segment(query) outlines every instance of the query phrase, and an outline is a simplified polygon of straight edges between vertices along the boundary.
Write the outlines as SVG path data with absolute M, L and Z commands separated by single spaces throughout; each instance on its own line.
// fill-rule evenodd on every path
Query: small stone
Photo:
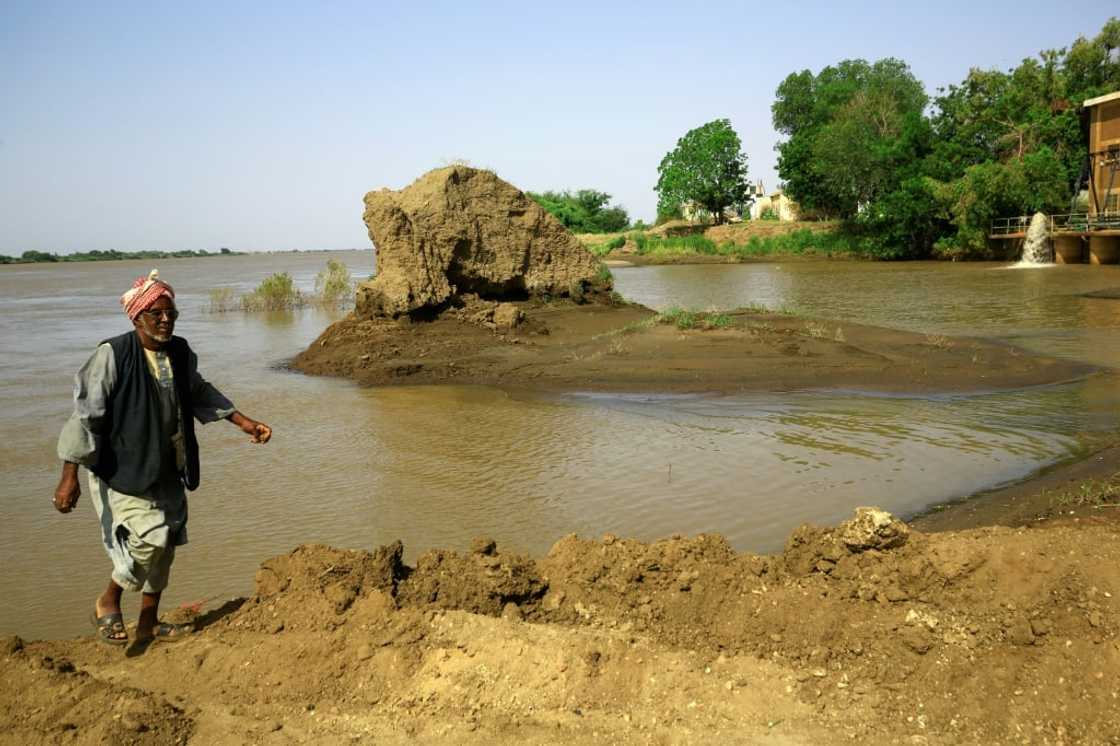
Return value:
M 17 635 L 11 635 L 3 638 L 0 642 L 0 650 L 3 650 L 5 655 L 10 656 L 20 652 L 24 647 L 24 641 Z
M 907 592 L 896 586 L 891 586 L 886 589 L 884 596 L 888 602 L 899 602 L 909 600 L 909 595 Z
M 373 652 L 372 647 L 368 644 L 361 644 L 356 651 L 356 656 L 359 661 L 363 661 L 367 660 L 373 656 Z
M 1100 627 L 1103 623 L 1103 617 L 1100 611 L 1094 611 L 1091 611 L 1088 616 L 1088 621 L 1091 627 L 1096 628 Z
M 861 552 L 872 549 L 882 550 L 900 547 L 909 540 L 910 528 L 887 511 L 872 507 L 858 507 L 854 518 L 841 524 L 838 528 L 838 537 L 850 551 Z
M 523 318 L 523 312 L 516 306 L 510 303 L 500 303 L 494 310 L 494 324 L 497 329 L 507 331 L 512 330 L 520 324 Z
M 275 620 L 270 626 L 268 630 L 270 634 L 277 634 L 283 631 L 285 626 L 282 620 Z
M 503 607 L 502 618 L 508 621 L 519 621 L 523 619 L 523 615 L 521 610 L 516 603 L 510 602 Z
M 275 732 L 279 731 L 283 728 L 283 724 L 278 721 L 274 721 L 269 725 L 269 729 L 271 732 Z
M 923 655 L 930 650 L 932 644 L 921 627 L 908 626 L 903 628 L 899 633 L 899 637 L 902 643 L 913 652 Z
M 1031 629 L 1034 635 L 1039 636 L 1048 635 L 1052 628 L 1052 624 L 1049 620 L 1041 619 L 1033 619 L 1030 623 Z
M 1008 637 L 1013 644 L 1026 646 L 1033 644 L 1035 639 L 1031 624 L 1024 619 L 1020 618 L 1007 628 Z

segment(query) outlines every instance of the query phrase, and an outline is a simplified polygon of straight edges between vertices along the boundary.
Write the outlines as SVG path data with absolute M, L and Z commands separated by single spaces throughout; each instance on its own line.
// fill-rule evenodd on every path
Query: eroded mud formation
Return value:
M 458 298 L 472 296 L 492 301 L 521 300 L 540 295 L 581 298 L 594 284 L 600 263 L 551 215 L 515 187 L 488 171 L 461 166 L 432 170 L 401 191 L 383 189 L 366 194 L 364 220 L 378 254 L 378 273 L 374 279 L 358 286 L 356 315 L 362 318 L 440 311 Z

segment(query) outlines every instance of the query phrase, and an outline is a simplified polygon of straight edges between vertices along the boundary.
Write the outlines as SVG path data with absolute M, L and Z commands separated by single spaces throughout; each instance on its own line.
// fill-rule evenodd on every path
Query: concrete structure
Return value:
M 1082 107 L 1083 121 L 1088 127 L 1089 143 L 1087 156 L 1089 179 L 1088 212 L 1048 216 L 1050 237 L 1053 243 L 1056 264 L 1070 263 L 1113 264 L 1120 263 L 1120 91 L 1084 101 Z M 1030 216 L 994 220 L 989 236 L 993 240 L 1023 242 Z
M 1089 123 L 1089 215 L 1110 214 L 1120 216 L 1120 90 L 1113 93 L 1085 101 L 1083 106 L 1088 113 Z

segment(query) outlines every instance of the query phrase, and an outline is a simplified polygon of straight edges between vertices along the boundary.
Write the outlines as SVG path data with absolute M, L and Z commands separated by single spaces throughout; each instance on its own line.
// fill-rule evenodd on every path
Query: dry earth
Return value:
M 800 528 L 776 557 L 735 553 L 720 536 L 674 537 L 649 544 L 607 536 L 595 541 L 566 536 L 541 560 L 507 554 L 482 539 L 466 554 L 435 550 L 404 567 L 399 544 L 368 554 L 307 545 L 262 564 L 253 597 L 209 612 L 197 620 L 202 630 L 182 643 L 157 645 L 135 658 L 89 639 L 29 642 L 7 637 L 0 651 L 0 743 L 413 743 L 732 743 L 809 744 L 860 743 L 1120 743 L 1120 523 L 1106 518 L 908 536 L 906 527 L 870 513 L 835 529 Z

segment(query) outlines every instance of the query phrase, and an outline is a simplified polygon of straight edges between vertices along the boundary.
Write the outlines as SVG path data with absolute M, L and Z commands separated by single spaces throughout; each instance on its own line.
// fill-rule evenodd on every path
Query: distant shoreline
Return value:
M 362 251 L 367 249 L 359 248 L 335 249 L 303 249 L 248 251 L 235 251 L 224 248 L 217 251 L 201 250 L 158 251 L 146 250 L 127 252 L 114 250 L 81 252 L 70 254 L 57 254 L 50 252 L 28 251 L 17 257 L 0 254 L 0 265 L 69 263 L 73 262 L 114 261 L 145 259 L 194 258 L 230 256 L 242 256 L 252 254 L 323 253 L 338 251 Z

